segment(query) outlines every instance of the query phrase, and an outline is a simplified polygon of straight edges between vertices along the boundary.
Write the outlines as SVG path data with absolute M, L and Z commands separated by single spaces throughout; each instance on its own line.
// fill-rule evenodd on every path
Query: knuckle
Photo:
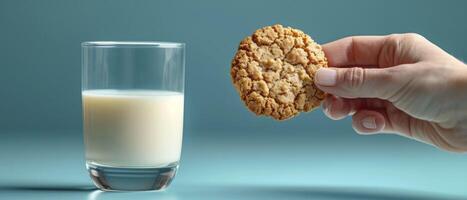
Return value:
M 402 40 L 405 41 L 413 42 L 418 41 L 425 40 L 425 38 L 421 35 L 417 33 L 404 33 L 406 34 L 402 34 Z
M 407 61 L 407 59 L 412 60 L 417 58 L 408 57 L 403 55 L 411 55 L 413 54 L 406 54 L 411 52 L 407 51 L 415 47 L 421 43 L 424 43 L 428 41 L 424 37 L 417 33 L 405 33 L 401 34 L 392 34 L 387 36 L 380 54 L 380 62 L 387 63 L 383 65 L 392 66 L 410 62 L 412 61 Z
M 417 33 L 403 33 L 401 34 L 391 34 L 387 36 L 386 41 L 387 44 L 396 44 L 408 42 L 413 42 L 417 41 L 424 40 L 426 39 L 421 35 Z
M 360 89 L 363 85 L 365 77 L 365 71 L 363 68 L 357 67 L 353 67 L 355 68 L 350 68 L 346 70 L 345 71 L 343 75 L 343 82 L 349 87 L 353 89 Z
M 381 51 L 379 55 L 379 59 L 380 65 L 385 66 L 387 66 L 394 65 L 396 61 L 395 60 L 395 55 L 398 50 L 400 47 L 401 34 L 391 34 L 386 37 Z M 381 64 L 384 63 L 386 64 Z
M 386 39 L 386 43 L 393 44 L 398 43 L 402 37 L 403 34 L 392 34 L 388 35 Z

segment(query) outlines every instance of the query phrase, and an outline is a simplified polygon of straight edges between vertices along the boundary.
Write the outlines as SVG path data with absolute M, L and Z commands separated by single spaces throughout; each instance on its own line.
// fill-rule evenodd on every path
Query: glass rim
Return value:
M 120 47 L 133 48 L 143 47 L 162 48 L 181 48 L 185 46 L 185 44 L 183 43 L 172 42 L 150 41 L 86 41 L 81 43 L 82 48 L 83 47 L 108 47 L 112 48 L 112 47 L 116 48 Z

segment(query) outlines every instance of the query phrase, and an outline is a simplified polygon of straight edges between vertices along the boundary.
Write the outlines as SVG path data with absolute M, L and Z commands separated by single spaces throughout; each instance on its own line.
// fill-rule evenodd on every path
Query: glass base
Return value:
M 95 185 L 100 189 L 106 191 L 159 191 L 164 189 L 169 186 L 169 185 L 175 176 L 178 168 L 178 163 L 171 164 L 165 167 L 155 168 L 124 168 L 104 166 L 87 163 L 86 166 Z

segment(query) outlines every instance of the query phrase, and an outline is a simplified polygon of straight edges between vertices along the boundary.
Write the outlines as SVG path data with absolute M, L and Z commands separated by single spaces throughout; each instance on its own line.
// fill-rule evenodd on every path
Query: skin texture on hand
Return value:
M 326 115 L 332 119 L 337 120 L 352 115 L 354 129 L 361 134 L 388 133 L 397 134 L 424 142 L 449 151 L 460 152 L 467 152 L 467 66 L 423 37 L 417 34 L 396 34 L 385 36 L 353 36 L 322 45 L 331 67 L 318 70 L 315 79 L 316 86 L 328 94 L 322 105 Z

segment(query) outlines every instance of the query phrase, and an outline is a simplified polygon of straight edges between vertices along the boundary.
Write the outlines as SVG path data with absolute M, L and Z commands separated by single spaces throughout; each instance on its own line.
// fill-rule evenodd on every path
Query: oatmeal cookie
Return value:
M 241 41 L 236 54 L 231 63 L 231 78 L 236 89 L 239 93 L 246 106 L 253 112 L 258 115 L 266 115 L 278 120 L 283 120 L 288 119 L 296 115 L 300 112 L 308 112 L 319 106 L 325 94 L 315 86 L 313 81 L 316 70 L 321 67 L 327 67 L 327 60 L 321 46 L 313 41 L 308 35 L 299 30 L 279 25 L 263 27 Z

